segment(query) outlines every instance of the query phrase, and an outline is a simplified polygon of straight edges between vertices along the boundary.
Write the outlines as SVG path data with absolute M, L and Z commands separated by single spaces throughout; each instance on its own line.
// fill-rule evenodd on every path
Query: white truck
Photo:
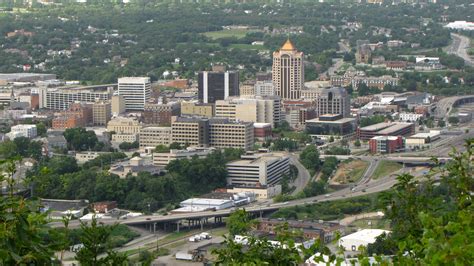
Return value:
M 201 239 L 212 239 L 212 237 L 209 233 L 205 232 L 204 232 L 200 234 Z
M 185 252 L 179 251 L 181 252 L 177 252 L 175 255 L 176 260 L 181 260 L 192 261 L 193 259 L 193 255 L 187 252 Z

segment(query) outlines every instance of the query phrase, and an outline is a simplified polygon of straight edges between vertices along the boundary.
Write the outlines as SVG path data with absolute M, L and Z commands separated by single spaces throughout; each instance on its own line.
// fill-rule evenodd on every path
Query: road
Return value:
M 295 166 L 298 170 L 298 175 L 296 179 L 294 180 L 293 185 L 295 186 L 295 190 L 292 193 L 292 195 L 296 195 L 298 193 L 303 190 L 310 180 L 311 178 L 309 171 L 301 164 L 298 158 L 300 156 L 293 154 L 289 154 L 290 158 L 290 163 Z
M 466 65 L 474 66 L 474 59 L 467 54 L 467 50 L 470 46 L 470 40 L 468 37 L 454 33 L 451 33 L 451 37 L 453 40 L 451 44 L 447 47 L 446 46 L 445 51 L 449 54 L 454 54 L 464 59 Z

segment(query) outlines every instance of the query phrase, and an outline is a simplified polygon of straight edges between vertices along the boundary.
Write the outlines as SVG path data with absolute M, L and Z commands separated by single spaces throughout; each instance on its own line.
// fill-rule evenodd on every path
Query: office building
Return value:
M 254 135 L 254 130 L 253 123 L 249 122 L 233 122 L 226 119 L 210 119 L 209 122 L 209 146 L 217 148 L 240 148 L 246 150 L 251 150 L 255 142 Z
M 256 154 L 252 156 L 242 156 L 242 159 L 230 162 L 225 165 L 228 173 L 227 182 L 228 186 L 247 187 L 257 187 L 272 186 L 279 183 L 283 175 L 289 174 L 289 157 L 285 155 L 267 154 Z
M 272 96 L 276 95 L 275 90 L 275 88 L 272 81 L 270 80 L 266 80 L 262 81 L 257 81 L 254 86 L 255 90 L 255 95 L 258 96 Z
M 194 117 L 177 117 L 175 121 L 172 122 L 172 142 L 176 142 L 184 145 L 188 145 L 194 147 L 205 147 L 226 148 L 230 147 L 248 150 L 252 148 L 254 144 L 254 130 L 252 122 L 234 122 L 227 119 L 210 119 Z
M 138 135 L 136 134 L 123 134 L 119 133 L 117 134 L 112 134 L 111 141 L 113 143 L 117 145 L 118 144 L 125 143 L 123 142 L 132 143 L 138 141 Z
M 289 124 L 291 128 L 298 129 L 305 126 L 306 121 L 317 117 L 317 112 L 315 102 L 311 101 L 303 100 L 296 100 L 290 101 L 288 100 L 283 102 L 283 107 L 285 116 L 284 118 Z
M 214 116 L 214 105 L 212 104 L 207 104 L 192 102 L 181 102 L 181 115 L 184 116 L 198 116 L 202 117 L 211 118 Z
M 111 101 L 112 114 L 115 115 L 119 115 L 125 112 L 126 111 L 125 106 L 125 101 L 123 96 L 121 95 L 113 95 Z
M 304 57 L 303 52 L 299 52 L 289 39 L 288 39 L 279 50 L 273 53 L 272 78 L 273 84 L 275 87 L 276 95 L 280 96 L 282 100 L 293 99 L 299 99 L 301 90 L 302 90 L 304 82 Z
M 192 148 L 190 147 L 185 150 L 181 150 L 173 149 L 166 153 L 161 153 L 153 152 L 153 165 L 165 168 L 171 161 L 179 159 L 190 159 L 196 156 L 199 158 L 204 158 L 208 156 L 212 152 L 216 149 L 212 148 L 202 148 L 196 147 Z
M 145 103 L 149 101 L 151 96 L 151 83 L 149 77 L 124 77 L 118 79 L 118 95 L 123 96 L 125 103 L 125 109 L 135 111 L 143 111 L 144 109 Z
M 141 150 L 147 147 L 155 147 L 158 145 L 166 145 L 166 146 L 171 144 L 171 127 L 147 127 L 141 129 L 139 134 L 138 135 L 139 146 Z
M 281 113 L 280 98 L 276 96 L 271 96 L 263 97 L 255 96 L 253 97 L 249 96 L 245 98 L 235 98 L 231 97 L 226 100 L 218 100 L 215 104 L 215 116 L 221 118 L 227 118 L 233 121 L 239 121 L 263 123 L 269 123 L 274 125 L 280 122 L 281 118 Z
M 27 125 L 19 124 L 21 125 L 12 126 L 10 132 L 5 135 L 11 140 L 13 140 L 18 137 L 35 138 L 37 135 L 37 130 L 36 125 Z
M 317 110 L 319 116 L 327 114 L 340 115 L 345 118 L 350 117 L 350 96 L 344 88 L 340 87 L 333 87 L 326 89 L 322 90 L 321 94 L 317 99 Z
M 98 101 L 100 102 L 95 102 L 92 106 L 92 120 L 93 125 L 98 126 L 106 126 L 109 121 L 110 121 L 112 113 L 112 109 L 110 101 L 108 102 L 102 101 Z
M 142 127 L 142 125 L 137 119 L 133 118 L 120 117 L 116 117 L 108 122 L 107 125 L 107 131 L 110 132 L 114 132 L 117 134 L 135 134 L 135 135 L 139 133 Z
M 379 77 L 374 77 L 358 76 L 354 77 L 351 81 L 352 86 L 354 90 L 357 90 L 361 84 L 365 84 L 367 87 L 372 88 L 376 88 L 382 90 L 383 90 L 385 86 L 389 85 L 394 87 L 399 85 L 399 78 L 393 77 L 388 75 L 384 75 Z
M 115 86 L 116 85 L 112 84 L 107 85 L 91 86 L 82 87 L 46 88 L 38 88 L 39 102 L 39 108 L 43 108 L 55 110 L 64 110 L 68 109 L 70 104 L 76 102 L 88 103 L 91 104 L 97 101 L 108 101 L 112 98 L 113 90 Z
M 356 122 L 354 118 L 343 118 L 342 115 L 324 115 L 317 118 L 306 121 L 306 132 L 311 135 L 320 136 L 340 136 L 344 137 L 353 135 L 355 131 L 356 127 Z
M 254 96 L 255 94 L 255 81 L 250 80 L 243 82 L 240 86 L 240 96 Z
M 405 148 L 405 140 L 403 137 L 399 136 L 376 136 L 378 137 L 374 137 L 369 140 L 369 148 L 371 153 L 391 153 L 403 151 Z
M 411 123 L 393 122 L 384 122 L 376 124 L 367 126 L 366 127 L 358 128 L 357 133 L 359 140 L 368 140 L 374 137 L 379 136 L 408 136 L 414 134 L 415 130 L 415 124 Z
M 144 113 L 143 115 L 145 124 L 152 124 L 162 126 L 171 126 L 171 116 L 180 116 L 180 111 L 181 105 L 177 102 L 171 102 L 169 103 L 146 103 L 144 107 Z
M 213 103 L 218 100 L 223 100 L 230 96 L 239 96 L 239 73 L 234 71 L 203 71 L 198 73 L 198 99 L 203 103 Z
M 184 145 L 188 145 L 194 147 L 209 147 L 209 124 L 208 119 L 205 119 L 193 117 L 178 117 L 171 123 L 172 131 L 172 142 L 176 142 Z

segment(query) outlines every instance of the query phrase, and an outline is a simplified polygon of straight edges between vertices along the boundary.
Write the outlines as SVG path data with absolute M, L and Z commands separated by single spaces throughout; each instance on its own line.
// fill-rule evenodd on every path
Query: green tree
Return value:
M 170 148 L 165 145 L 159 144 L 161 145 L 157 145 L 155 148 L 154 152 L 159 153 L 166 153 L 170 151 Z
M 361 143 L 359 139 L 358 139 L 354 142 L 354 146 L 357 147 L 361 147 Z
M 248 213 L 243 209 L 238 209 L 230 215 L 226 223 L 226 227 L 227 227 L 231 236 L 240 235 L 245 235 L 249 231 L 252 226 L 252 220 L 249 213 Z
M 80 242 L 84 245 L 77 253 L 75 259 L 79 261 L 83 265 L 89 265 L 93 266 L 104 265 L 126 265 L 126 255 L 119 254 L 111 249 L 108 244 L 112 232 L 117 225 L 110 226 L 104 225 L 99 225 L 96 219 L 94 217 L 89 226 L 86 222 L 81 222 L 81 227 L 82 233 L 80 237 Z M 98 257 L 104 253 L 108 254 L 103 257 Z
M 303 165 L 309 170 L 311 170 L 314 172 L 318 170 L 320 166 L 320 163 L 319 152 L 315 145 L 309 145 L 301 152 L 300 156 L 300 160 Z
M 90 150 L 92 149 L 97 145 L 98 141 L 97 137 L 94 132 L 95 131 L 87 131 L 83 128 L 69 128 L 71 129 L 66 129 L 64 133 L 64 136 L 68 144 L 68 148 L 78 151 Z
M 181 149 L 181 144 L 176 142 L 174 142 L 170 144 L 169 149 Z
M 54 252 L 60 250 L 61 236 L 52 231 L 48 224 L 47 213 L 39 213 L 40 205 L 39 200 L 33 199 L 25 199 L 20 196 L 14 195 L 13 187 L 11 187 L 10 194 L 0 197 L 0 265 L 51 265 Z M 0 175 L 0 183 L 11 183 L 15 165 L 13 161 L 8 161 L 5 166 L 7 170 L 4 175 Z M 45 236 L 49 236 L 49 240 Z
M 456 117 L 452 116 L 454 117 L 449 117 L 448 120 L 449 123 L 452 124 L 457 125 L 459 123 L 459 119 L 460 118 Z

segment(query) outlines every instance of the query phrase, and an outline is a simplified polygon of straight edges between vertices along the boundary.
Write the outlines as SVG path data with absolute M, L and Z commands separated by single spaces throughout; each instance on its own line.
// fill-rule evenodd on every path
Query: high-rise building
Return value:
M 239 73 L 234 71 L 203 71 L 198 74 L 198 96 L 199 100 L 203 103 L 213 103 L 217 100 L 223 100 L 230 96 L 239 96 Z
M 304 56 L 303 52 L 299 52 L 289 39 L 288 39 L 279 50 L 273 53 L 272 79 L 275 89 L 276 94 L 284 100 L 290 99 L 291 100 L 300 98 L 300 91 L 302 90 L 304 83 Z
M 260 97 L 252 96 L 237 98 L 231 97 L 226 100 L 220 100 L 215 103 L 215 117 L 227 118 L 233 121 L 257 122 L 260 123 L 269 123 L 273 125 L 280 123 L 281 111 L 280 97 L 276 96 Z
M 340 114 L 343 118 L 350 117 L 350 96 L 344 88 L 340 87 L 331 87 L 333 88 L 324 89 L 321 93 L 317 100 L 317 108 L 319 116 L 327 114 L 331 114 L 335 115 Z
M 109 102 L 101 101 L 97 101 L 99 102 L 95 102 L 92 106 L 92 115 L 93 125 L 100 126 L 106 126 L 108 122 L 109 120 L 110 122 L 112 112 L 111 103 Z
M 247 150 L 251 149 L 254 144 L 254 130 L 253 123 L 249 122 L 239 122 L 231 121 L 228 119 L 219 119 L 215 118 L 211 119 L 195 117 L 177 117 L 175 121 L 172 122 L 172 142 L 183 144 L 196 147 L 205 147 L 228 148 L 226 147 L 241 148 Z
M 46 88 L 48 87 L 38 89 L 39 99 L 39 108 L 46 108 L 56 110 L 64 110 L 68 109 L 70 104 L 75 102 L 92 103 L 98 100 L 105 101 L 110 100 L 112 96 L 114 85 L 100 85 L 96 86 L 92 86 L 72 88 L 71 87 L 57 88 Z
M 112 112 L 114 115 L 118 115 L 124 113 L 125 111 L 125 101 L 122 95 L 113 95 L 111 100 Z
M 172 142 L 176 142 L 182 144 L 198 147 L 207 147 L 209 144 L 209 140 L 208 119 L 193 118 L 181 117 L 177 117 L 175 121 L 172 122 Z
M 124 77 L 118 79 L 118 94 L 124 97 L 125 105 L 125 110 L 136 110 L 143 111 L 146 102 L 150 99 L 151 95 L 151 83 L 149 77 Z
M 180 111 L 181 105 L 177 102 L 171 102 L 169 103 L 146 103 L 144 107 L 144 113 L 143 115 L 145 124 L 153 124 L 163 126 L 167 126 L 171 125 L 171 116 L 180 116 Z
M 253 122 L 236 122 L 230 121 L 226 119 L 211 119 L 209 122 L 209 146 L 217 148 L 238 148 L 246 150 L 252 150 L 255 140 Z

